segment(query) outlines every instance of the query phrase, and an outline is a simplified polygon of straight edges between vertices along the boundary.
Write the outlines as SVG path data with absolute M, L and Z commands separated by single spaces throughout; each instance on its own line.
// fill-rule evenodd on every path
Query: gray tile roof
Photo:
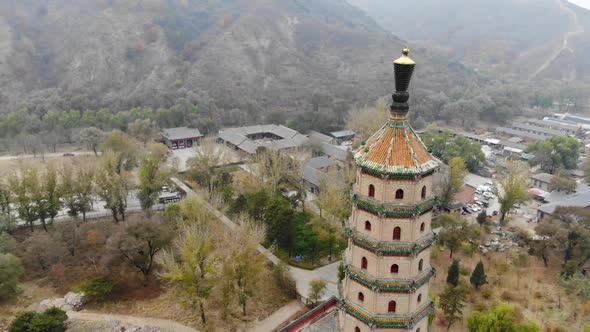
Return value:
M 579 207 L 583 208 L 590 207 L 590 191 L 585 192 L 569 196 L 570 198 L 563 200 L 539 206 L 538 210 L 546 214 L 553 214 L 558 207 Z
M 311 167 L 315 169 L 319 169 L 322 168 L 327 167 L 334 164 L 335 162 L 329 158 L 325 157 L 321 156 L 323 157 L 316 157 L 309 160 L 306 164 L 306 165 Z
M 529 177 L 532 179 L 533 179 L 546 183 L 550 183 L 553 177 L 553 175 L 546 173 L 539 173 L 531 176 Z
M 330 135 L 336 138 L 340 138 L 348 136 L 355 136 L 356 134 L 354 131 L 350 130 L 343 130 L 339 131 L 331 132 Z
M 311 138 L 315 138 L 322 142 L 331 143 L 334 138 L 329 136 L 315 131 L 311 131 L 309 134 L 310 139 Z
M 495 132 L 506 134 L 512 136 L 517 136 L 534 140 L 543 140 L 547 138 L 547 136 L 531 133 L 510 128 L 502 127 L 497 127 Z
M 567 136 L 567 132 L 563 130 L 552 129 L 529 124 L 514 122 L 511 127 L 518 130 L 519 129 L 531 131 L 543 134 L 547 136 Z
M 187 139 L 185 138 L 201 137 L 203 136 L 197 128 L 178 127 L 176 128 L 171 128 L 163 129 L 162 134 L 163 137 L 170 140 Z
M 302 145 L 307 141 L 307 137 L 292 129 L 281 125 L 253 125 L 255 126 L 250 126 L 224 129 L 219 135 L 219 139 L 229 143 L 250 154 L 255 154 L 258 147 L 263 147 L 280 150 L 298 147 Z M 270 142 L 254 141 L 248 138 L 247 135 L 261 134 L 263 133 L 271 133 L 282 138 Z
M 345 161 L 349 159 L 351 156 L 351 152 L 334 145 L 328 143 L 322 142 L 321 147 L 322 153 L 323 153 L 328 156 L 341 161 Z

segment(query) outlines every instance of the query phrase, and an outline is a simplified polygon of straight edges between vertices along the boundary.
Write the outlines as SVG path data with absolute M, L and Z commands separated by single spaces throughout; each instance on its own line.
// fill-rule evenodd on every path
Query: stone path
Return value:
M 299 301 L 292 301 L 281 308 L 265 319 L 256 323 L 252 328 L 247 331 L 252 332 L 265 332 L 276 331 L 279 327 L 285 323 L 289 322 L 293 317 L 297 313 L 305 308 L 303 304 Z
M 67 311 L 68 319 L 87 321 L 109 322 L 116 321 L 120 322 L 123 325 L 132 325 L 136 327 L 148 326 L 171 332 L 198 332 L 198 330 L 192 328 L 171 320 L 142 317 L 130 316 L 114 314 L 105 314 L 86 312 Z

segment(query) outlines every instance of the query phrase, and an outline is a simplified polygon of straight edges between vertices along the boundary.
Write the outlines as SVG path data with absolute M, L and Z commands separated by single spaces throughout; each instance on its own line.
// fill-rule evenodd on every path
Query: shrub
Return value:
M 470 271 L 468 267 L 460 267 L 460 274 L 463 276 L 468 276 L 470 273 Z
M 285 294 L 290 298 L 297 298 L 298 292 L 297 294 L 296 282 L 293 278 L 288 269 L 285 263 L 281 261 L 280 263 L 274 266 L 273 271 L 273 276 L 276 282 L 280 289 L 284 290 Z
M 505 301 L 509 301 L 513 300 L 513 297 L 511 293 L 507 291 L 504 291 L 501 295 L 501 299 Z
M 11 323 L 8 330 L 10 332 L 26 332 L 30 331 L 32 319 L 38 314 L 31 311 L 22 311 L 17 314 L 15 318 Z
M 493 293 L 490 287 L 483 287 L 481 291 L 482 297 L 485 299 L 491 299 L 493 294 Z
M 106 300 L 113 290 L 115 284 L 110 278 L 106 277 L 97 277 L 84 282 L 77 288 L 88 298 L 87 299 L 101 302 Z
M 9 332 L 62 332 L 66 330 L 65 326 L 65 322 L 68 318 L 66 312 L 55 307 L 53 307 L 42 313 L 38 313 L 30 311 L 25 311 L 19 312 L 9 326 Z
M 4 254 L 0 253 L 0 301 L 12 298 L 17 294 L 18 290 L 18 283 L 19 279 L 24 272 L 24 269 L 19 258 L 11 254 Z

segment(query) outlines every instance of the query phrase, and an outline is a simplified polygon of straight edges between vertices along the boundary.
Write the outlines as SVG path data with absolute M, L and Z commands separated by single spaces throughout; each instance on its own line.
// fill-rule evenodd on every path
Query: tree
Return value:
M 439 196 L 441 205 L 445 206 L 447 204 L 452 203 L 456 194 L 460 192 L 463 187 L 464 179 L 467 174 L 467 169 L 464 161 L 460 157 L 456 157 L 449 160 L 449 173 L 447 177 L 442 181 L 441 188 L 441 195 Z
M 202 323 L 206 325 L 205 305 L 210 295 L 216 280 L 215 274 L 217 258 L 213 251 L 213 245 L 210 234 L 210 229 L 203 224 L 193 224 L 184 227 L 179 236 L 174 242 L 173 250 L 165 251 L 160 259 L 164 272 L 161 273 L 161 277 L 172 285 L 181 301 L 187 308 L 199 311 Z
M 143 220 L 128 223 L 113 236 L 109 240 L 107 246 L 114 258 L 121 258 L 125 261 L 132 267 L 142 273 L 144 286 L 148 286 L 149 278 L 154 266 L 154 262 L 155 255 L 167 246 L 172 240 L 174 233 L 170 225 L 160 223 L 154 220 Z
M 499 186 L 496 191 L 500 205 L 500 225 L 506 225 L 506 216 L 517 204 L 525 202 L 528 198 L 526 179 L 521 170 L 515 164 L 511 163 L 508 166 L 507 174 L 499 179 Z
M 590 300 L 590 278 L 587 276 L 579 272 L 575 272 L 571 277 L 563 276 L 561 279 L 561 285 L 565 289 L 567 294 L 574 295 L 578 296 L 586 300 Z
M 478 214 L 476 218 L 477 222 L 480 226 L 481 227 L 483 227 L 487 221 L 487 214 L 485 209 Z
M 131 135 L 139 140 L 145 146 L 150 139 L 152 139 L 157 132 L 157 126 L 152 120 L 148 119 L 137 119 L 133 122 L 128 124 L 127 128 L 127 132 Z
M 554 190 L 560 191 L 573 192 L 576 190 L 577 184 L 575 180 L 570 177 L 564 169 L 558 169 L 555 173 L 550 182 L 549 187 L 550 192 Z
M 8 253 L 15 254 L 17 249 L 17 243 L 15 239 L 9 234 L 5 232 L 0 231 L 0 254 L 6 254 Z
M 477 289 L 478 289 L 482 286 L 487 283 L 487 277 L 484 270 L 484 266 L 482 261 L 480 260 L 473 271 L 471 276 L 470 279 L 470 283 Z
M 532 161 L 533 164 L 539 164 L 542 169 L 550 173 L 554 173 L 558 168 L 573 169 L 577 168 L 577 166 L 580 154 L 581 144 L 579 140 L 573 137 L 559 136 L 552 136 L 551 138 L 541 141 L 536 141 L 530 144 L 527 151 L 534 153 L 535 157 Z
M 151 209 L 151 207 L 157 203 L 161 188 L 165 182 L 165 174 L 161 169 L 160 161 L 151 156 L 146 156 L 143 161 L 139 173 L 140 182 L 138 196 L 142 209 L 147 210 Z
M 211 197 L 212 193 L 218 188 L 220 188 L 229 183 L 228 175 L 221 166 L 225 164 L 229 161 L 229 157 L 224 149 L 219 148 L 213 141 L 207 139 L 199 146 L 195 147 L 195 158 L 188 160 L 188 173 L 191 178 L 207 189 Z
M 354 110 L 349 112 L 347 120 L 347 127 L 356 133 L 355 142 L 355 146 L 360 146 L 360 143 L 367 140 L 381 127 L 386 123 L 390 113 L 388 105 L 384 99 L 379 99 L 373 107 L 366 107 L 359 110 Z
M 529 258 L 527 253 L 523 252 L 517 252 L 512 258 L 512 263 L 516 268 L 518 272 L 517 273 L 517 288 L 520 287 L 519 282 L 520 284 L 520 280 L 522 273 L 523 269 L 524 269 L 529 266 Z
M 448 270 L 447 280 L 447 284 L 454 286 L 458 286 L 459 284 L 460 272 L 460 264 L 459 260 L 454 259 Z
M 271 196 L 277 194 L 281 184 L 297 184 L 300 177 L 300 165 L 298 161 L 284 154 L 277 150 L 263 148 L 259 148 L 256 153 L 255 157 L 249 165 L 252 172 L 259 180 L 259 182 L 266 185 Z
M 323 279 L 315 279 L 310 281 L 310 287 L 308 296 L 309 300 L 311 300 L 313 306 L 315 306 L 321 299 L 325 293 L 327 284 L 326 283 Z
M 125 218 L 125 211 L 127 207 L 128 188 L 127 177 L 117 172 L 117 157 L 112 153 L 106 153 L 103 157 L 103 163 L 102 167 L 96 176 L 97 194 L 105 203 L 105 208 L 111 211 L 115 223 L 119 222 L 119 216 L 124 222 Z
M 23 311 L 18 313 L 14 321 L 9 326 L 9 332 L 62 332 L 66 331 L 65 323 L 68 318 L 66 312 L 56 307 L 53 307 L 46 310 L 42 313 L 40 313 L 29 311 Z
M 32 273 L 32 267 L 41 275 L 45 276 L 51 267 L 52 266 L 60 262 L 68 254 L 61 240 L 53 236 L 53 234 L 45 232 L 41 232 L 33 234 L 26 239 L 23 243 L 24 252 L 22 253 L 22 257 L 27 267 L 27 272 Z
M 115 160 L 114 164 L 116 173 L 121 174 L 123 170 L 130 170 L 137 165 L 138 154 L 137 141 L 130 136 L 119 131 L 113 131 L 104 141 L 101 146 L 102 152 L 111 151 Z
M 55 218 L 61 209 L 62 205 L 61 194 L 59 185 L 58 180 L 58 173 L 54 166 L 50 164 L 47 168 L 41 183 L 42 198 L 46 213 L 49 218 L 53 222 Z M 42 220 L 43 225 L 45 226 L 44 220 Z
M 90 149 L 94 152 L 95 156 L 99 155 L 97 149 L 105 136 L 105 134 L 102 130 L 95 127 L 88 127 L 80 130 L 79 135 L 80 140 Z
M 24 269 L 19 258 L 9 253 L 0 253 L 0 302 L 4 301 L 11 298 L 18 293 L 18 283 L 19 279 L 22 275 L 24 273 Z
M 283 196 L 276 196 L 270 203 L 264 214 L 264 223 L 266 226 L 266 241 L 269 243 L 277 242 L 278 246 L 286 250 L 291 258 L 295 242 L 296 229 L 295 218 L 295 214 L 288 202 Z
M 505 332 L 519 331 L 520 332 L 540 332 L 541 330 L 534 322 L 528 321 L 518 322 L 515 316 L 515 307 L 510 304 L 501 303 L 494 306 L 491 310 L 487 312 L 473 311 L 468 319 L 468 325 L 469 331 L 474 332 L 484 331 Z
M 450 330 L 451 326 L 456 322 L 463 318 L 463 311 L 465 304 L 467 293 L 466 289 L 461 286 L 452 286 L 448 285 L 443 294 L 441 294 L 439 302 L 440 307 L 444 313 L 448 323 L 447 330 Z
M 75 194 L 76 198 L 77 210 L 82 213 L 83 221 L 84 223 L 86 220 L 86 213 L 92 209 L 93 201 L 94 187 L 95 173 L 95 169 L 90 166 L 85 167 L 78 167 L 78 168 L 75 174 Z
M 446 149 L 444 156 L 443 155 L 444 160 L 449 161 L 454 158 L 459 157 L 464 160 L 468 169 L 472 172 L 476 172 L 481 169 L 484 164 L 485 160 L 485 156 L 481 150 L 481 144 L 468 139 L 461 135 L 458 135 L 455 139 Z
M 325 211 L 332 222 L 341 222 L 350 216 L 351 204 L 350 199 L 349 188 L 343 183 L 333 179 L 331 180 L 324 179 L 320 181 L 319 192 L 317 201 L 320 212 L 320 217 L 322 217 L 322 212 Z
M 481 229 L 477 226 L 468 224 L 463 218 L 457 215 L 444 213 L 439 216 L 440 223 L 443 228 L 439 235 L 439 242 L 448 248 L 450 252 L 449 258 L 452 258 L 455 251 L 460 248 L 465 241 L 466 241 L 473 245 L 480 235 Z
M 34 230 L 33 226 L 34 221 L 38 219 L 38 210 L 35 201 L 35 196 L 39 190 L 38 183 L 38 175 L 35 169 L 30 168 L 21 170 L 20 176 L 15 173 L 9 176 L 8 181 L 14 200 L 16 206 L 16 210 L 20 219 L 25 221 L 29 226 L 32 233 Z

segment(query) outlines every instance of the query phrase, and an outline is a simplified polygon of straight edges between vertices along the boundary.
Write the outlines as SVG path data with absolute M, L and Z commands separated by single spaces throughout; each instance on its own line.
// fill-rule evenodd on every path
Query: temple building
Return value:
M 353 189 L 353 202 L 352 213 L 346 231 L 349 243 L 344 255 L 346 274 L 339 287 L 340 297 L 340 308 L 338 316 L 338 329 L 342 332 L 394 331 L 426 332 L 428 328 L 428 316 L 435 309 L 429 295 L 429 282 L 436 272 L 430 265 L 430 248 L 435 239 L 431 229 L 432 210 L 434 205 L 432 174 L 440 167 L 437 160 L 431 156 L 408 121 L 408 90 L 415 63 L 409 56 L 409 49 L 404 49 L 400 58 L 394 61 L 395 85 L 389 120 L 357 150 L 354 156 L 357 167 L 356 183 Z

